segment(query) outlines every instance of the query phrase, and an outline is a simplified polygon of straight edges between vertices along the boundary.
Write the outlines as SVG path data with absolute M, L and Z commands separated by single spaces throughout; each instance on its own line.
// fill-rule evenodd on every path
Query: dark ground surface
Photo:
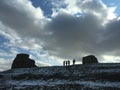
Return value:
M 120 90 L 120 63 L 106 63 L 108 64 L 103 63 L 101 64 L 96 64 L 84 65 L 66 66 L 58 66 L 48 67 L 30 68 L 26 68 L 9 70 L 2 72 L 0 72 L 0 90 Z

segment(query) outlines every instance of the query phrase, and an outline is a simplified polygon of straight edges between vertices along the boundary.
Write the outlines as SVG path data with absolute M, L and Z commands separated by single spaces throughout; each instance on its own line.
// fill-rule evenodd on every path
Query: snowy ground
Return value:
M 47 67 L 31 68 L 17 69 L 0 72 L 0 90 L 20 90 L 18 89 L 25 90 L 64 90 L 120 90 L 120 65 L 119 63 L 117 64 L 98 64 L 84 65 L 66 66 L 61 66 Z

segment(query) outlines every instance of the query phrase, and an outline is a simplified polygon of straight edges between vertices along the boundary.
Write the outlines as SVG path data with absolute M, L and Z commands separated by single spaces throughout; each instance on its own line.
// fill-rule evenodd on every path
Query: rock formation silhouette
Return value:
M 87 64 L 98 63 L 98 60 L 97 59 L 94 55 L 91 55 L 83 57 L 82 62 L 83 64 Z
M 13 61 L 11 68 L 11 69 L 18 68 L 25 68 L 38 67 L 35 65 L 35 61 L 32 59 L 30 59 L 28 54 L 17 54 L 17 55 Z

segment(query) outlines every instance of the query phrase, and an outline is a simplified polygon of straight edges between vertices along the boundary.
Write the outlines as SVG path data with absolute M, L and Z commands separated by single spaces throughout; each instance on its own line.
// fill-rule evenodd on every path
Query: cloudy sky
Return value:
M 13 60 L 18 53 L 28 53 L 32 59 L 35 59 L 38 66 L 45 66 L 62 65 L 63 60 L 67 59 L 72 60 L 74 57 L 77 61 L 77 63 L 81 63 L 82 57 L 88 55 L 95 55 L 101 63 L 111 63 L 120 62 L 120 0 L 0 0 L 0 71 L 9 69 Z

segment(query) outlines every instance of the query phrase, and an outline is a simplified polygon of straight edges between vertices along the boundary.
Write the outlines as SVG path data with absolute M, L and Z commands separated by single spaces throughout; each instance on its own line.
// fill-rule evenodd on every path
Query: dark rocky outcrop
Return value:
M 98 63 L 98 62 L 97 58 L 93 55 L 88 55 L 90 56 L 83 57 L 82 62 L 84 64 L 89 64 Z
M 12 64 L 12 65 L 11 69 L 18 68 L 27 68 L 36 67 L 35 62 L 34 60 L 30 59 L 28 54 L 17 54 L 17 55 Z

